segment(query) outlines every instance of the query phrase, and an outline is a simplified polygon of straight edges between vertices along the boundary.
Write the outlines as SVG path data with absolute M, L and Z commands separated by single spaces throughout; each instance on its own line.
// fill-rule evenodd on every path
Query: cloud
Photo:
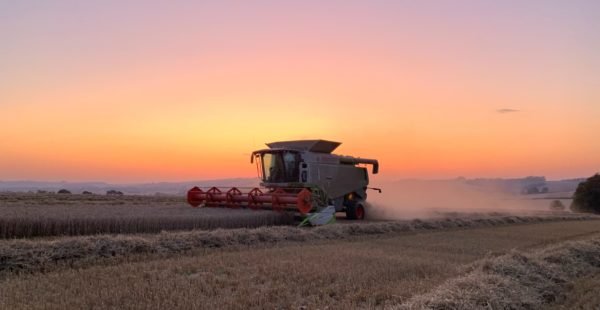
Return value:
M 502 108 L 497 110 L 498 113 L 503 113 L 501 114 L 510 113 L 519 112 L 520 110 L 508 108 Z

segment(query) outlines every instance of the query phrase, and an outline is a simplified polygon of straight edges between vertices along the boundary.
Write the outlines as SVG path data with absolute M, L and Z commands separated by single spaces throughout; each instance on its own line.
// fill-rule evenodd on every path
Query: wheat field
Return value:
M 15 309 L 118 308 L 124 305 L 131 309 L 200 308 L 238 309 L 307 308 L 380 308 L 402 304 L 472 270 L 471 264 L 481 259 L 493 259 L 513 250 L 524 251 L 543 248 L 566 241 L 592 238 L 600 234 L 600 222 L 596 220 L 584 220 L 494 226 L 479 228 L 410 231 L 398 234 L 360 235 L 340 240 L 325 239 L 302 242 L 286 241 L 282 243 L 204 249 L 166 255 L 147 253 L 124 257 L 108 257 L 74 265 L 66 264 L 27 275 L 15 274 L 0 281 L 0 308 Z
M 480 284 L 472 279 L 488 279 L 489 275 L 479 276 L 485 266 L 503 266 L 501 262 L 517 265 L 512 259 L 531 256 L 531 260 L 545 259 L 544 249 L 573 240 L 589 240 L 600 237 L 600 217 L 562 212 L 522 215 L 491 213 L 467 214 L 459 213 L 443 214 L 427 219 L 364 222 L 342 221 L 337 224 L 311 228 L 300 228 L 288 225 L 294 220 L 277 213 L 240 210 L 191 208 L 179 197 L 24 194 L 0 194 L 0 219 L 0 305 L 1 309 L 127 308 L 140 309 L 184 308 L 254 309 L 289 308 L 385 308 L 389 307 L 428 308 L 469 308 L 487 302 L 510 306 L 522 302 L 561 309 L 568 305 L 588 305 L 596 300 L 588 291 L 596 277 L 591 273 L 587 281 L 572 281 L 563 273 L 562 282 L 545 285 L 553 295 L 545 299 L 539 296 L 547 290 L 532 290 L 525 294 L 510 295 L 511 290 L 498 290 L 506 294 L 488 295 L 484 292 L 465 294 L 460 287 L 501 288 L 504 282 L 517 281 L 509 277 Z M 535 275 L 538 269 L 524 263 L 519 270 Z M 570 300 L 563 295 L 570 289 L 583 300 Z M 571 260 L 576 267 L 586 262 Z
M 102 234 L 157 233 L 163 231 L 227 228 L 254 227 L 291 224 L 295 221 L 289 214 L 243 209 L 193 208 L 188 205 L 183 197 L 171 196 L 117 196 L 61 194 L 34 194 L 0 193 L 0 239 L 13 238 L 24 238 L 67 235 L 72 236 Z

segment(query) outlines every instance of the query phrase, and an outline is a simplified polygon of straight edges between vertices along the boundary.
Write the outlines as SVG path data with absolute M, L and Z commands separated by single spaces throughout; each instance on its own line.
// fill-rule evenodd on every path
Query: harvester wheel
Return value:
M 361 203 L 357 203 L 350 206 L 346 207 L 346 215 L 347 219 L 356 220 L 363 220 L 365 217 L 365 209 L 363 204 Z

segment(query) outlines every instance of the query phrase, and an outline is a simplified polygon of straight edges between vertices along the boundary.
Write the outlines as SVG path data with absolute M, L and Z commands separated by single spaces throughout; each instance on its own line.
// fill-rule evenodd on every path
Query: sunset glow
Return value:
M 343 142 L 337 153 L 380 159 L 381 178 L 516 177 L 536 174 L 556 178 L 590 176 L 600 168 L 600 1 L 477 1 L 183 1 L 173 5 L 158 1 L 0 1 L 0 180 L 97 180 L 117 182 L 172 181 L 255 176 L 255 167 L 249 164 L 249 154 L 268 141 L 319 138 Z

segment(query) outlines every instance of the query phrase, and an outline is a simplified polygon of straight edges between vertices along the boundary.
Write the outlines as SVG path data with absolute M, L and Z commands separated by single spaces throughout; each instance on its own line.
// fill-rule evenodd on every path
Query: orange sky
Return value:
M 500 4 L 490 1 L 432 1 L 427 3 L 390 1 L 279 2 L 270 1 L 200 4 L 181 1 L 172 6 L 148 1 L 58 1 L 45 3 L 22 1 L 0 4 L 0 109 L 0 180 L 99 180 L 117 182 L 166 181 L 255 176 L 255 168 L 249 164 L 249 152 L 275 140 L 318 138 L 342 141 L 339 153 L 380 159 L 383 178 L 510 177 L 542 174 L 554 178 L 588 176 L 600 170 L 600 35 L 600 5 L 595 1 L 510 1 Z M 516 111 L 500 113 L 503 108 Z

